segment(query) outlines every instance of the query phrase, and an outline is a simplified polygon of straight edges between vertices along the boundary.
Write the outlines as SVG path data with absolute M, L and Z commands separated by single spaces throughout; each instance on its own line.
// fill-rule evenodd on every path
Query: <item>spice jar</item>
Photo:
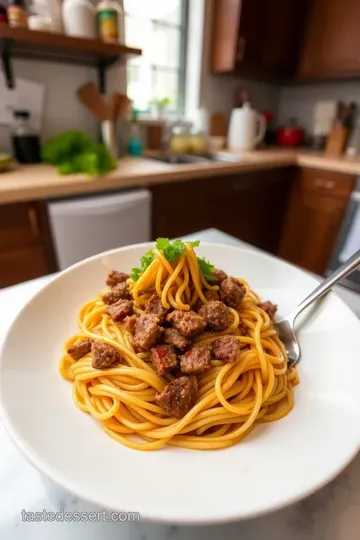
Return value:
M 24 0 L 8 0 L 7 14 L 9 26 L 14 27 L 27 27 L 27 13 Z
M 124 15 L 122 10 L 118 3 L 114 0 L 102 0 L 97 6 L 96 22 L 97 24 L 97 34 L 100 39 L 110 42 L 122 42 L 121 30 L 123 26 Z

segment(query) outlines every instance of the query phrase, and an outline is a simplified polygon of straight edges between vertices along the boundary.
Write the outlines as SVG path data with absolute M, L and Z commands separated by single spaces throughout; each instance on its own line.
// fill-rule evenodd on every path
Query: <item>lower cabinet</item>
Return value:
M 28 280 L 37 278 L 55 271 L 56 265 L 46 210 L 45 203 L 41 202 L 27 202 L 0 206 L 0 288 L 10 286 Z
M 325 275 L 346 210 L 350 195 L 355 183 L 355 176 L 329 171 L 322 171 L 314 169 L 299 169 L 293 188 L 284 223 L 278 255 L 283 258 L 316 274 Z
M 294 174 L 294 168 L 283 168 L 264 171 L 257 171 L 221 177 L 212 177 L 196 180 L 182 181 L 152 186 L 153 204 L 153 238 L 164 236 L 177 237 L 212 227 L 223 231 L 271 253 L 277 253 L 282 225 Z

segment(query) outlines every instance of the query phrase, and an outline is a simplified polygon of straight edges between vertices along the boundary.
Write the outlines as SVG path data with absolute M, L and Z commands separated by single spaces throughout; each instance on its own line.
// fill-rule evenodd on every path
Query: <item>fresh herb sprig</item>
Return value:
M 198 264 L 201 272 L 206 280 L 210 281 L 213 277 L 214 265 L 213 265 L 205 258 L 201 258 L 197 257 Z
M 155 247 L 160 251 L 162 251 L 166 259 L 170 262 L 174 262 L 182 255 L 186 253 L 185 243 L 179 239 L 172 242 L 167 238 L 157 238 Z M 143 255 L 140 261 L 141 265 L 140 268 L 132 268 L 131 277 L 134 281 L 137 281 L 141 275 L 150 265 L 154 261 L 155 255 L 152 248 Z M 197 259 L 200 270 L 206 279 L 211 279 L 214 266 L 210 264 L 210 262 L 204 258 L 198 258 Z M 192 247 L 196 247 L 200 245 L 200 240 L 189 242 Z

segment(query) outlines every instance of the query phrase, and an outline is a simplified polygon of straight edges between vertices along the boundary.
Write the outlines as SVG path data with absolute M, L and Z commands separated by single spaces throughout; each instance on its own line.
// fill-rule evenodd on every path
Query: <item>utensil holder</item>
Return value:
M 115 161 L 118 157 L 117 147 L 115 133 L 115 123 L 109 120 L 103 121 L 101 126 L 102 128 L 102 138 L 104 143 L 108 149 L 111 156 Z

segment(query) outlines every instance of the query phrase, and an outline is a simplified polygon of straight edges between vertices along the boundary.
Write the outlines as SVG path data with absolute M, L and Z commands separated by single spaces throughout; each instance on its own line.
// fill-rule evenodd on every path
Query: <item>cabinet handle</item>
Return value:
M 36 212 L 34 208 L 29 208 L 28 210 L 28 214 L 30 226 L 30 228 L 32 235 L 37 237 L 40 235 L 38 221 Z
M 244 60 L 245 52 L 245 45 L 246 41 L 244 37 L 242 36 L 240 36 L 238 42 L 237 52 L 236 57 L 237 61 L 242 61 Z
M 320 178 L 316 178 L 314 181 L 314 183 L 315 187 L 329 189 L 334 189 L 335 185 L 335 181 L 331 180 L 324 180 Z

